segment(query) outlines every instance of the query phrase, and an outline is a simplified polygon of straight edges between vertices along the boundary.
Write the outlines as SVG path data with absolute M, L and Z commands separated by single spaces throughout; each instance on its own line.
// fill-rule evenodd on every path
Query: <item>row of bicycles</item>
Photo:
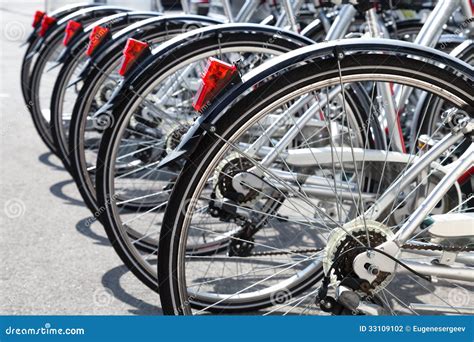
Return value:
M 59 157 L 75 181 L 87 207 L 104 228 L 113 247 L 131 272 L 153 291 L 159 292 L 164 314 L 179 315 L 221 313 L 341 315 L 472 314 L 474 310 L 474 214 L 473 210 L 474 138 L 474 32 L 473 3 L 469 0 L 417 1 L 391 0 L 367 1 L 246 0 L 242 1 L 181 2 L 178 9 L 149 12 L 109 5 L 81 4 L 65 7 L 51 13 L 36 12 L 21 69 L 22 93 L 39 135 L 52 152 Z

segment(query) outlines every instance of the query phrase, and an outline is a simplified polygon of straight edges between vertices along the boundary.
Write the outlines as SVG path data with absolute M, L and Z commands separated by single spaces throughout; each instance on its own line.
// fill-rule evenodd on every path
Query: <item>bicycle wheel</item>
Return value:
M 34 52 L 38 50 L 40 46 L 44 41 L 39 34 L 41 26 L 41 20 L 34 26 L 34 29 L 28 38 L 27 41 L 28 46 L 22 60 L 21 71 L 21 85 L 23 97 L 26 104 L 30 106 L 29 85 L 32 68 L 35 62 L 35 58 L 36 54 Z M 76 11 L 97 5 L 93 4 L 78 4 L 76 5 L 70 5 L 62 7 L 49 14 L 50 17 L 54 18 L 58 21 Z M 39 13 L 42 21 L 43 16 Z
M 111 15 L 100 20 L 85 28 L 83 32 L 75 40 L 73 46 L 69 47 L 55 82 L 51 96 L 51 102 L 50 106 L 51 118 L 50 126 L 53 142 L 58 155 L 62 161 L 66 169 L 70 171 L 70 163 L 67 148 L 68 130 L 71 119 L 72 111 L 75 102 L 80 89 L 83 85 L 82 82 L 75 82 L 78 78 L 89 59 L 89 57 L 86 53 L 88 46 L 90 33 L 96 26 L 106 27 L 111 35 L 136 22 L 152 17 L 156 17 L 159 14 L 148 12 L 129 12 Z M 98 47 L 93 51 L 96 52 Z M 73 86 L 70 85 L 74 82 Z
M 59 72 L 58 68 L 49 69 L 56 65 L 56 60 L 63 49 L 62 41 L 64 37 L 64 30 L 69 20 L 75 20 L 84 25 L 88 25 L 102 17 L 129 10 L 119 7 L 105 6 L 98 6 L 96 7 L 88 8 L 75 12 L 70 15 L 65 17 L 57 23 L 57 29 L 53 30 L 45 37 L 45 41 L 39 49 L 35 64 L 32 70 L 29 88 L 31 106 L 29 107 L 32 118 L 39 135 L 52 152 L 56 154 L 56 150 L 53 142 L 49 125 L 51 116 L 50 113 L 51 95 L 54 84 Z
M 192 120 L 194 115 L 191 106 L 192 98 L 199 83 L 199 78 L 208 57 L 221 56 L 229 63 L 240 59 L 247 71 L 263 60 L 311 42 L 294 34 L 281 31 L 275 37 L 276 28 L 246 24 L 229 24 L 196 30 L 170 41 L 157 51 L 152 62 L 137 74 L 131 84 L 125 83 L 116 97 L 121 102 L 113 108 L 113 125 L 104 132 L 97 160 L 97 171 L 96 188 L 99 207 L 104 208 L 101 218 L 109 237 L 122 259 L 137 277 L 150 287 L 156 290 L 156 253 L 159 228 L 159 219 L 174 177 L 179 169 L 170 169 L 164 172 L 156 172 L 156 165 L 173 148 Z M 146 254 L 137 250 L 136 244 L 146 237 L 154 241 L 154 248 Z M 205 253 L 213 249 L 214 240 L 201 245 L 198 253 Z M 132 238 L 127 233 L 130 228 L 137 232 L 139 236 Z M 177 46 L 173 50 L 168 46 Z
M 417 289 L 424 289 L 405 274 L 381 274 L 378 282 L 363 289 L 352 268 L 352 260 L 358 253 L 350 254 L 354 246 L 376 246 L 392 237 L 394 232 L 406 219 L 396 222 L 395 211 L 404 206 L 416 207 L 420 185 L 429 183 L 433 179 L 425 177 L 405 191 L 405 196 L 379 214 L 379 220 L 364 219 L 368 208 L 408 166 L 413 156 L 382 151 L 385 157 L 378 160 L 367 145 L 358 145 L 349 138 L 347 144 L 331 142 L 330 137 L 339 132 L 347 137 L 365 132 L 367 138 L 371 135 L 367 125 L 346 119 L 346 109 L 339 115 L 321 107 L 336 88 L 343 101 L 342 108 L 348 108 L 346 88 L 361 82 L 372 94 L 378 83 L 388 82 L 421 89 L 449 101 L 452 106 L 462 109 L 472 108 L 472 69 L 462 64 L 463 76 L 449 68 L 443 70 L 432 64 L 402 55 L 402 51 L 380 54 L 380 42 L 365 41 L 357 53 L 352 54 L 344 48 L 349 41 L 318 49 L 302 49 L 260 69 L 246 79 L 242 86 L 209 109 L 209 121 L 204 120 L 207 132 L 187 160 L 171 194 L 163 220 L 160 236 L 158 267 L 161 303 L 165 314 L 199 314 L 207 311 L 228 312 L 269 308 L 266 314 L 337 314 L 354 312 L 333 301 L 326 306 L 316 300 L 323 277 L 329 272 L 332 286 L 344 281 L 344 286 L 357 288 L 358 295 L 371 306 L 384 301 L 388 313 L 416 313 L 404 301 L 396 303 L 401 288 L 415 284 Z M 296 122 L 304 115 L 295 116 L 286 127 L 282 121 L 282 132 L 288 132 L 295 126 L 300 140 L 296 144 L 273 132 L 265 124 L 270 116 L 281 113 L 283 108 L 288 108 L 310 95 L 314 118 L 320 120 L 323 132 L 327 132 L 325 150 L 319 146 L 315 148 Z M 196 257 L 188 252 L 188 246 L 194 246 L 203 236 L 229 234 L 231 242 L 226 251 L 203 257 Z M 372 96 L 371 110 L 366 115 L 368 122 L 374 122 L 386 108 Z M 456 285 L 449 284 L 427 294 L 446 299 L 446 291 Z M 246 142 L 250 131 L 257 131 L 256 136 L 265 137 L 264 141 Z M 234 98 L 252 87 L 258 81 L 258 86 L 241 100 Z M 336 58 L 323 54 L 334 50 Z M 337 269 L 330 269 L 338 258 Z M 416 56 L 416 47 L 410 50 Z M 409 304 L 412 298 L 403 298 Z
M 443 125 L 444 120 L 443 115 L 449 108 L 449 103 L 437 97 L 430 96 L 430 94 L 425 93 L 420 96 L 418 106 L 414 111 L 415 115 L 413 116 L 412 123 L 409 123 L 409 127 L 414 127 L 407 132 L 410 136 L 407 147 L 409 151 L 415 150 L 416 138 L 422 135 L 430 136 L 437 140 L 445 136 L 450 130 Z M 467 41 L 460 45 L 453 51 L 454 55 L 472 66 L 474 63 L 474 43 Z M 464 183 L 461 191 L 465 194 L 473 193 L 474 185 L 473 179 Z M 443 212 L 452 205 L 442 200 L 438 206 L 438 213 Z M 462 152 L 459 150 L 458 154 Z
M 420 98 L 419 108 L 415 110 L 416 114 L 413 119 L 414 123 L 412 127 L 416 127 L 411 132 L 412 137 L 409 139 L 414 142 L 410 146 L 410 148 L 414 148 L 416 137 L 423 134 L 427 134 L 431 136 L 436 133 L 437 140 L 447 134 L 447 129 L 440 128 L 444 120 L 441 117 L 442 113 L 446 111 L 446 107 L 443 108 L 444 105 L 449 105 L 443 99 L 428 96 L 429 94 L 425 93 Z M 468 41 L 458 46 L 459 51 L 454 51 L 455 55 L 454 56 L 464 61 L 472 66 L 474 63 L 474 42 Z M 436 113 L 436 115 L 432 115 L 432 113 Z
M 89 64 L 89 71 L 86 72 L 87 76 L 83 81 L 84 85 L 79 92 L 72 114 L 69 136 L 69 146 L 67 150 L 68 156 L 71 162 L 71 172 L 84 201 L 93 214 L 100 212 L 97 204 L 95 188 L 95 169 L 99 144 L 104 128 L 94 123 L 93 114 L 110 99 L 112 92 L 121 81 L 118 71 L 127 39 L 131 36 L 136 39 L 141 39 L 147 41 L 153 46 L 170 39 L 186 31 L 219 22 L 208 18 L 195 16 L 165 16 L 167 17 L 155 18 L 146 20 L 142 23 L 138 23 L 120 33 L 108 44 L 104 45 L 102 51 L 99 50 Z

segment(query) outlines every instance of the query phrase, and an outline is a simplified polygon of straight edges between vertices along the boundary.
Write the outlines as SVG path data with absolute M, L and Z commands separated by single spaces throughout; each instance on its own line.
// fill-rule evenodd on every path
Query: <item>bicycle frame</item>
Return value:
M 396 262 L 382 254 L 375 252 L 381 250 L 395 257 L 400 253 L 402 247 L 414 234 L 428 215 L 451 187 L 455 184 L 462 175 L 474 165 L 474 144 L 471 144 L 458 160 L 449 165 L 450 170 L 441 180 L 396 233 L 392 239 L 378 246 L 373 254 L 364 252 L 359 254 L 353 261 L 354 269 L 358 276 L 371 282 L 376 278 L 366 270 L 364 265 L 374 263 L 384 271 L 395 272 Z M 469 137 L 474 129 L 474 120 L 470 119 L 466 126 L 453 129 L 451 133 L 433 147 L 415 163 L 385 191 L 383 195 L 365 212 L 364 218 L 374 220 L 395 201 L 399 191 L 414 181 L 420 173 L 445 152 L 449 148 L 462 140 L 465 136 Z M 470 268 L 448 267 L 441 265 L 434 265 L 413 261 L 406 263 L 414 270 L 424 275 L 448 279 L 474 282 L 474 269 Z
M 442 33 L 443 27 L 457 8 L 461 7 L 463 13 L 466 18 L 472 18 L 472 10 L 470 4 L 470 0 L 455 0 L 451 1 L 438 1 L 435 7 L 428 17 L 422 28 L 415 39 L 414 43 L 423 46 L 430 47 L 434 47 Z M 383 99 L 385 105 L 384 112 L 388 130 L 389 141 L 389 145 L 393 150 L 405 153 L 405 147 L 402 130 L 399 122 L 398 109 L 401 108 L 410 95 L 412 90 L 411 88 L 396 86 L 393 92 L 394 96 L 392 96 L 392 90 L 389 84 L 378 84 L 378 89 Z M 371 37 L 376 38 L 389 38 L 387 31 L 380 19 L 375 9 L 371 8 L 367 13 L 367 21 Z
M 411 88 L 395 87 L 395 97 L 392 97 L 390 85 L 387 83 L 377 85 L 383 99 L 383 103 L 387 105 L 384 109 L 385 116 L 389 133 L 389 146 L 395 151 L 405 153 L 405 148 L 403 140 L 403 136 L 399 122 L 397 110 L 404 99 L 408 98 Z M 432 12 L 415 40 L 420 45 L 430 47 L 436 44 L 436 42 L 441 34 L 443 26 L 449 19 L 453 12 L 458 8 L 461 3 L 466 16 L 472 16 L 472 11 L 469 4 L 469 0 L 456 0 L 454 1 L 440 1 Z M 343 5 L 337 18 L 331 27 L 326 37 L 327 41 L 343 38 L 347 32 L 351 22 L 354 18 L 357 12 L 353 5 Z M 368 11 L 367 20 L 372 38 L 387 37 L 387 32 L 374 8 Z M 298 129 L 294 130 L 289 130 L 285 136 L 261 163 L 268 166 L 277 156 L 294 139 L 298 133 Z M 295 113 L 310 102 L 311 98 L 307 97 L 305 101 L 299 101 L 292 106 L 282 117 L 288 117 L 288 112 Z M 340 87 L 335 87 L 328 97 L 320 100 L 319 107 L 322 107 L 340 93 Z M 312 105 L 313 110 L 306 112 L 296 123 L 298 127 L 310 120 L 313 114 L 317 112 Z M 256 151 L 266 142 L 265 137 L 261 137 L 252 145 L 252 149 L 248 151 L 251 154 Z M 281 122 L 278 120 L 268 129 L 268 133 L 274 131 Z
M 461 7 L 463 13 L 466 18 L 470 18 L 473 16 L 470 0 L 454 0 L 452 1 L 438 1 L 435 7 L 428 17 L 422 28 L 415 39 L 414 43 L 423 46 L 430 47 L 434 47 L 442 33 L 443 27 L 457 8 Z M 407 99 L 411 93 L 411 89 L 398 86 L 395 87 L 393 97 L 391 86 L 387 83 L 378 85 L 378 89 L 383 99 L 385 105 L 385 117 L 387 124 L 389 139 L 389 146 L 395 151 L 406 153 L 403 138 L 403 134 L 399 123 L 398 110 Z M 340 13 L 331 27 L 325 40 L 339 39 L 345 36 L 349 28 L 351 22 L 357 13 L 353 5 L 343 5 L 341 9 Z M 370 9 L 367 14 L 367 21 L 371 37 L 376 38 L 389 38 L 387 31 L 375 9 Z M 469 27 L 471 30 L 474 24 L 470 23 Z
M 449 148 L 464 138 L 465 134 L 469 134 L 473 131 L 474 121 L 471 121 L 466 128 L 457 132 L 450 133 L 433 147 L 408 169 L 406 173 L 391 185 L 364 214 L 368 219 L 375 220 L 379 218 L 380 214 L 390 206 L 396 199 L 399 190 L 404 188 L 414 181 L 421 171 L 426 168 L 437 159 Z M 457 181 L 474 163 L 474 144 L 472 144 L 462 155 L 459 159 L 449 166 L 450 171 L 444 176 L 432 192 L 411 216 L 412 218 L 403 225 L 396 235 L 397 241 L 399 245 L 404 244 L 412 234 L 417 227 L 419 227 L 422 221 L 443 197 L 447 190 L 453 186 Z
M 473 15 L 470 0 L 455 0 L 451 1 L 439 1 L 427 19 L 421 30 L 413 43 L 423 46 L 434 47 L 442 33 L 443 27 L 457 8 L 461 7 L 465 18 L 471 18 Z M 399 131 L 393 137 L 401 136 L 400 128 L 395 123 L 398 121 L 395 108 L 400 108 L 408 98 L 412 90 L 397 86 L 395 89 L 395 100 L 393 100 L 385 94 L 384 99 L 389 105 L 389 122 L 393 124 Z M 466 26 L 471 30 L 474 26 L 472 22 Z M 394 145 L 400 147 L 401 142 L 396 141 Z M 389 130 L 391 125 L 389 124 Z
M 256 1 L 252 0 L 246 0 L 236 17 L 234 18 L 232 14 L 230 2 L 227 0 L 223 0 L 222 2 L 225 14 L 230 23 L 239 22 L 244 22 L 248 21 L 253 13 L 260 4 Z M 161 102 L 166 98 L 166 96 L 174 92 L 180 85 L 181 80 L 187 79 L 194 70 L 194 66 L 190 65 L 190 66 L 181 71 L 180 72 L 176 79 L 170 80 L 164 85 L 157 95 L 157 99 L 162 99 Z M 281 27 L 286 19 L 290 22 L 293 32 L 297 32 L 297 27 L 294 13 L 302 6 L 302 1 L 298 0 L 292 5 L 290 0 L 282 0 L 285 10 L 275 26 L 277 27 Z

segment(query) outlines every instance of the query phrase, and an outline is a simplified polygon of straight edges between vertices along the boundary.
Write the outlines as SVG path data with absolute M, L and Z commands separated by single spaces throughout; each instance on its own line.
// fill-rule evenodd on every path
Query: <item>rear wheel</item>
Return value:
M 30 110 L 35 126 L 41 138 L 53 153 L 57 153 L 52 137 L 50 129 L 50 122 L 51 118 L 50 109 L 51 94 L 56 79 L 59 74 L 59 68 L 49 69 L 55 65 L 56 61 L 64 47 L 62 41 L 63 36 L 58 32 L 52 39 L 42 46 L 33 68 L 29 88 L 29 96 L 31 105 Z
M 391 82 L 422 89 L 442 98 L 460 99 L 456 104 L 451 102 L 451 106 L 462 108 L 473 103 L 469 84 L 459 78 L 445 90 L 446 79 L 456 79 L 450 73 L 439 71 L 436 67 L 408 58 L 369 54 L 345 57 L 339 64 L 332 59 L 315 61 L 296 67 L 262 84 L 243 99 L 232 104 L 213 124 L 213 133 L 207 133 L 185 165 L 172 193 L 163 219 L 159 249 L 160 299 L 165 314 L 201 314 L 207 311 L 222 312 L 268 308 L 267 314 L 323 314 L 328 311 L 317 305 L 316 298 L 321 278 L 338 256 L 354 246 L 376 246 L 390 238 L 407 216 L 396 214 L 399 209 L 413 210 L 423 194 L 425 182 L 414 184 L 397 203 L 385 210 L 379 222 L 359 220 L 377 197 L 407 168 L 408 162 L 393 155 L 377 161 L 371 156 L 370 140 L 384 107 L 374 95 L 369 111 L 362 113 L 362 121 L 351 115 L 348 91 L 339 92 L 344 110 L 339 113 L 329 106 L 314 112 L 314 118 L 322 127 L 313 134 L 332 132 L 322 140 L 310 140 L 304 130 L 298 129 L 297 140 L 268 160 L 270 149 L 283 141 L 282 134 L 289 131 L 301 115 L 296 115 L 291 121 L 282 121 L 281 130 L 269 135 L 267 121 L 275 122 L 283 112 L 305 96 L 311 96 L 310 105 L 317 105 L 337 87 L 348 88 L 362 83 L 369 93 L 376 90 L 377 83 Z M 374 304 L 382 305 L 388 314 L 417 313 L 410 305 L 411 300 L 424 300 L 430 304 L 448 302 L 447 293 L 460 284 L 449 281 L 432 291 L 414 275 L 386 274 L 369 292 L 377 296 L 361 292 L 361 297 Z M 230 245 L 239 246 L 239 254 L 230 249 L 202 257 L 192 256 L 188 248 L 204 237 L 238 231 L 232 234 Z M 352 258 L 346 257 L 347 265 L 341 265 L 333 275 L 340 282 L 347 278 L 355 278 L 351 270 Z M 405 284 L 427 292 L 427 299 L 422 296 L 415 299 L 399 291 Z M 236 166 L 231 174 L 224 165 L 232 165 L 237 155 L 251 163 L 251 167 Z M 232 185 L 223 197 L 217 191 L 219 184 L 216 180 L 223 177 L 229 179 L 226 183 Z M 265 143 L 255 152 L 255 141 L 248 141 L 249 131 L 257 137 L 266 136 Z M 458 200 L 455 207 L 447 210 L 465 210 L 464 202 Z M 429 184 L 436 174 L 420 175 Z M 253 194 L 253 199 L 242 201 L 242 195 Z M 330 139 L 333 134 L 342 139 Z
M 96 58 L 96 65 L 84 81 L 73 108 L 68 137 L 68 158 L 71 164 L 71 172 L 86 205 L 94 214 L 100 211 L 97 202 L 95 186 L 97 155 L 101 139 L 104 131 L 107 127 L 107 117 L 94 117 L 94 113 L 108 102 L 113 92 L 123 78 L 118 73 L 122 59 L 125 43 L 122 39 L 118 46 L 114 48 L 113 53 L 107 52 L 107 58 Z M 180 22 L 176 20 L 171 26 L 167 25 L 167 31 L 155 29 L 141 38 L 148 41 L 152 46 L 160 44 L 188 30 L 207 25 L 207 23 L 197 21 L 190 25 L 188 21 Z
M 156 256 L 161 217 L 175 178 L 180 170 L 179 166 L 160 171 L 156 168 L 162 158 L 172 151 L 193 120 L 194 110 L 191 105 L 195 93 L 199 85 L 200 77 L 209 57 L 214 56 L 231 63 L 241 59 L 241 64 L 244 71 L 251 69 L 270 57 L 288 51 L 301 45 L 282 38 L 273 38 L 273 28 L 267 33 L 265 27 L 260 34 L 256 26 L 251 33 L 243 33 L 236 28 L 234 33 L 225 32 L 219 37 L 215 34 L 205 35 L 199 39 L 183 39 L 184 46 L 171 51 L 164 51 L 165 61 L 152 72 L 146 69 L 133 87 L 133 92 L 129 92 L 130 86 L 118 95 L 118 99 L 125 97 L 129 100 L 114 110 L 113 125 L 104 132 L 99 151 L 97 173 L 97 187 L 98 205 L 106 209 L 100 219 L 107 230 L 111 240 L 124 261 L 140 279 L 152 288 L 157 287 Z M 226 237 L 219 237 L 201 244 L 196 252 L 200 254 L 210 252 Z M 154 239 L 154 248 L 146 253 L 137 250 L 137 245 L 143 238 Z M 127 232 L 131 229 L 141 235 L 131 237 Z

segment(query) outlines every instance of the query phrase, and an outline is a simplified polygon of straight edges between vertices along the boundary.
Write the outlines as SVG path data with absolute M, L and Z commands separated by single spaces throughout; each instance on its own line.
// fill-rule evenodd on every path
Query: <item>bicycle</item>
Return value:
M 396 301 L 397 295 L 386 287 L 393 282 L 394 270 L 363 259 L 370 251 L 391 265 L 404 265 L 425 282 L 428 274 L 453 278 L 456 272 L 468 273 L 462 280 L 472 280 L 472 271 L 468 267 L 460 268 L 437 266 L 420 265 L 399 260 L 396 255 L 401 248 L 422 253 L 424 246 L 433 247 L 432 242 L 411 241 L 412 235 L 429 233 L 429 227 L 415 231 L 440 202 L 448 204 L 442 212 L 472 210 L 472 194 L 463 199 L 457 180 L 470 181 L 472 161 L 472 67 L 438 51 L 407 43 L 368 39 L 326 43 L 298 50 L 275 59 L 244 76 L 242 82 L 209 107 L 192 128 L 174 154 L 162 162 L 162 166 L 183 155 L 187 157 L 171 194 L 161 227 L 158 266 L 161 303 L 166 314 L 247 311 L 277 306 L 266 313 L 323 312 L 337 314 L 354 312 L 366 314 L 394 313 L 407 303 L 398 303 L 398 308 L 383 303 L 387 296 Z M 370 149 L 368 144 L 361 148 L 353 142 L 351 133 L 370 135 L 370 123 L 376 124 L 379 105 L 373 103 L 368 122 L 358 124 L 347 115 L 327 109 L 328 98 L 336 88 L 344 100 L 346 84 L 368 82 L 374 90 L 379 83 L 392 82 L 419 89 L 450 102 L 451 109 L 444 118 L 456 132 L 448 135 L 436 145 L 428 137 L 417 135 L 417 139 L 428 152 L 422 156 Z M 193 246 L 207 236 L 227 236 L 227 251 L 200 258 L 189 254 L 187 246 Z M 444 232 L 444 244 L 455 244 L 452 249 L 445 245 L 434 244 L 436 249 L 457 253 L 471 251 Z M 321 129 L 310 135 L 302 130 L 301 120 L 315 117 L 318 112 Z M 438 307 L 431 303 L 424 305 L 413 303 L 404 312 L 438 311 Z M 290 109 L 300 101 L 310 101 L 301 116 L 292 117 Z M 282 107 L 287 109 L 268 127 L 265 118 Z M 442 158 L 435 170 L 423 171 L 438 158 Z M 246 132 L 257 130 L 257 138 L 249 142 Z M 472 214 L 458 224 L 472 224 Z M 392 246 L 390 250 L 380 252 L 379 245 Z M 318 137 L 318 132 L 326 145 L 318 146 Z M 452 168 L 442 165 L 458 159 Z M 462 312 L 451 305 L 446 311 Z M 338 293 L 327 295 L 329 286 Z M 223 184 L 227 184 L 227 194 L 222 195 Z M 341 135 L 349 140 L 341 146 Z M 420 202 L 424 192 L 432 193 Z M 394 242 L 399 241 L 398 249 L 393 248 Z M 375 284 L 373 275 L 380 275 Z

